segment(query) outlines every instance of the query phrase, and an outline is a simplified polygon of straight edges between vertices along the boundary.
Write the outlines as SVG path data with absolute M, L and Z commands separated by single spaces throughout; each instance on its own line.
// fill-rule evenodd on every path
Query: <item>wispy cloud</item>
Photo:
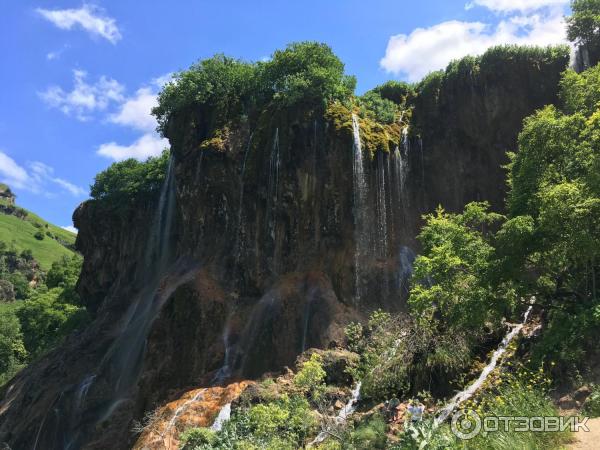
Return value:
M 0 151 L 0 179 L 13 188 L 22 188 L 26 189 L 30 183 L 30 178 L 25 169 L 18 164 L 4 152 Z
M 129 158 L 144 159 L 150 156 L 156 156 L 169 146 L 168 141 L 159 137 L 156 131 L 157 123 L 155 117 L 151 113 L 152 108 L 157 105 L 157 91 L 172 79 L 172 74 L 166 74 L 152 80 L 149 84 L 138 89 L 134 95 L 125 99 L 120 105 L 117 111 L 109 116 L 109 121 L 145 133 L 129 145 L 124 145 L 113 142 L 102 144 L 96 152 L 101 156 L 106 157 L 117 161 Z
M 59 28 L 66 30 L 70 30 L 75 27 L 80 27 L 92 35 L 102 37 L 115 45 L 122 37 L 115 19 L 107 16 L 103 10 L 93 5 L 85 4 L 78 9 L 58 9 L 52 10 L 40 8 L 36 9 L 36 12 Z
M 29 163 L 27 169 L 19 164 L 4 152 L 0 150 L 0 180 L 13 188 L 26 190 L 38 194 L 51 195 L 50 189 L 53 185 L 58 187 L 62 190 L 76 197 L 82 197 L 88 194 L 86 190 L 62 178 L 54 176 L 54 169 L 44 163 L 37 161 Z
M 417 28 L 409 34 L 401 34 L 393 36 L 389 39 L 385 55 L 379 63 L 388 72 L 406 76 L 410 81 L 417 81 L 429 72 L 443 68 L 451 61 L 467 55 L 479 55 L 492 46 L 504 44 L 535 45 L 543 46 L 567 42 L 562 8 L 553 7 L 526 14 L 514 14 L 503 18 L 495 25 L 480 22 L 448 21 L 426 28 Z M 482 3 L 487 1 L 491 6 L 508 8 L 517 3 L 508 1 L 477 0 Z M 545 0 L 545 6 L 552 0 Z
M 91 84 L 87 82 L 87 73 L 82 70 L 73 70 L 74 81 L 74 85 L 71 91 L 66 91 L 62 88 L 56 85 L 48 87 L 45 91 L 38 93 L 41 99 L 49 106 L 60 109 L 65 114 L 75 116 L 78 120 L 85 121 L 90 119 L 93 112 L 105 110 L 111 102 L 119 103 L 123 101 L 124 86 L 119 83 L 115 80 L 104 76 L 101 76 L 96 83 Z
M 71 232 L 75 234 L 78 234 L 78 230 L 72 225 L 68 225 L 66 226 L 62 226 L 61 228 Z
M 97 153 L 102 156 L 118 161 L 131 158 L 143 160 L 151 156 L 158 156 L 163 150 L 169 146 L 168 140 L 164 139 L 153 133 L 146 133 L 129 145 L 122 145 L 112 142 L 103 144 L 98 148 Z
M 537 10 L 545 7 L 562 6 L 568 4 L 570 0 L 475 0 L 465 5 L 465 9 L 471 9 L 476 6 L 480 6 L 491 10 L 495 12 L 512 12 L 516 11 L 525 12 Z
M 119 106 L 119 110 L 114 114 L 110 115 L 109 119 L 111 122 L 143 131 L 152 131 L 156 129 L 157 123 L 155 119 L 151 114 L 152 108 L 157 105 L 157 96 L 155 91 L 149 87 L 144 87 L 139 89 L 133 97 L 128 98 Z

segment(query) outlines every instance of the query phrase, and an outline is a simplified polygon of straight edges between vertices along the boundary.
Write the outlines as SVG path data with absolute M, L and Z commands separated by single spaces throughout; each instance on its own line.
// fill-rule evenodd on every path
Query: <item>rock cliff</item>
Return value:
M 0 392 L 0 438 L 14 449 L 129 448 L 133 443 L 132 422 L 186 391 L 259 376 L 293 363 L 298 354 L 310 347 L 327 348 L 343 341 L 343 325 L 376 308 L 403 310 L 421 216 L 441 204 L 448 210 L 457 210 L 470 200 L 489 200 L 496 209 L 503 209 L 505 151 L 514 149 L 523 118 L 545 104 L 556 102 L 557 82 L 566 62 L 563 56 L 550 60 L 505 60 L 500 67 L 479 69 L 460 77 L 445 75 L 414 98 L 414 110 L 407 134 L 398 124 L 386 132 L 386 145 L 370 153 L 363 122 L 342 106 L 333 112 L 265 111 L 256 121 L 236 120 L 216 132 L 204 125 L 201 112 L 192 110 L 173 119 L 167 131 L 172 153 L 168 176 L 159 199 L 134 202 L 123 212 L 95 200 L 82 204 L 73 216 L 79 231 L 77 246 L 85 258 L 78 290 L 96 316 L 89 328 L 71 337 L 63 345 L 20 373 Z

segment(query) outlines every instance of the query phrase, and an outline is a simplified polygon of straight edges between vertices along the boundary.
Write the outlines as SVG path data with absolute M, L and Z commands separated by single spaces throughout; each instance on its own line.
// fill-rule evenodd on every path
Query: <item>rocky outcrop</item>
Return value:
M 219 132 L 204 128 L 200 111 L 187 111 L 171 123 L 169 130 L 173 159 L 168 180 L 160 197 L 151 202 L 140 201 L 118 211 L 99 201 L 85 202 L 75 213 L 78 249 L 84 254 L 84 265 L 78 289 L 96 318 L 89 328 L 69 338 L 65 344 L 20 373 L 0 391 L 0 439 L 15 449 L 129 448 L 134 443 L 133 420 L 141 420 L 146 412 L 179 398 L 181 391 L 209 388 L 236 379 L 247 379 L 291 365 L 304 349 L 334 347 L 343 340 L 343 326 L 376 308 L 402 310 L 422 214 L 441 204 L 455 211 L 468 201 L 489 199 L 496 208 L 501 208 L 504 196 L 502 163 L 506 162 L 505 150 L 514 150 L 522 119 L 538 107 L 555 101 L 560 63 L 531 61 L 509 78 L 476 75 L 470 80 L 442 85 L 432 106 L 415 105 L 412 138 L 397 141 L 397 150 L 361 154 L 364 173 L 363 220 L 357 228 L 355 182 L 357 135 L 349 109 L 335 120 L 323 112 L 265 111 L 257 120 L 236 120 Z
M 248 382 L 231 383 L 225 387 L 215 387 L 198 389 L 187 392 L 178 399 L 147 415 L 143 422 L 138 423 L 137 428 L 142 432 L 133 447 L 134 450 L 152 450 L 175 449 L 179 448 L 179 435 L 188 428 L 201 427 L 209 427 L 213 425 L 221 410 L 240 396 L 249 384 Z

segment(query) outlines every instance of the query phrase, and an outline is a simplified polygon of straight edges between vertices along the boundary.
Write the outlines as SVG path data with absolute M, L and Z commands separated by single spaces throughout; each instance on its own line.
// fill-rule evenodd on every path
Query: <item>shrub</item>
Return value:
M 43 232 L 41 231 L 37 231 L 34 235 L 34 237 L 38 240 L 43 240 L 45 236 Z
M 294 377 L 294 383 L 302 392 L 310 394 L 313 399 L 318 399 L 323 391 L 325 387 L 324 381 L 326 376 L 326 373 L 322 365 L 322 356 L 316 353 L 313 353 L 308 361 L 304 362 L 298 372 Z
M 583 409 L 584 413 L 592 417 L 600 417 L 600 386 L 596 385 L 592 387 L 592 392 L 586 401 Z
M 212 446 L 216 439 L 216 433 L 208 428 L 192 428 L 183 432 L 179 437 L 180 442 L 181 446 L 181 450 L 194 450 L 198 447 L 207 446 Z
M 358 98 L 358 103 L 361 108 L 361 115 L 381 123 L 390 124 L 399 120 L 399 109 L 398 105 L 390 100 L 382 98 L 381 95 L 374 91 L 370 91 Z
M 387 434 L 386 436 L 387 427 L 384 419 L 379 415 L 373 415 L 367 422 L 362 423 L 351 432 L 348 441 L 343 446 L 344 448 L 353 449 L 385 449 L 387 442 Z
M 593 66 L 598 61 L 600 45 L 600 0 L 572 0 L 571 5 L 572 15 L 567 18 L 567 36 L 569 40 L 579 45 L 583 45 L 587 47 L 590 53 L 590 61 Z
M 169 156 L 169 152 L 165 150 L 159 157 L 150 157 L 144 162 L 140 162 L 134 159 L 129 159 L 113 164 L 105 170 L 96 175 L 90 194 L 91 198 L 97 200 L 110 200 L 110 204 L 117 207 L 127 204 L 137 199 L 150 197 L 159 192 L 166 175 Z

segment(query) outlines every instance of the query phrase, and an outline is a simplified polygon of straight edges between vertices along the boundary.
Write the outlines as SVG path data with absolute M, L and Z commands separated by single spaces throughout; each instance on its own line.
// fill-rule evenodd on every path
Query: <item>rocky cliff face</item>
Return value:
M 133 444 L 132 421 L 191 388 L 202 388 L 241 378 L 252 378 L 292 363 L 298 354 L 309 347 L 332 347 L 343 340 L 342 326 L 375 308 L 402 310 L 422 214 L 441 204 L 454 211 L 469 201 L 489 199 L 496 208 L 502 208 L 504 193 L 502 163 L 506 162 L 505 151 L 514 149 L 522 119 L 538 107 L 556 100 L 556 83 L 564 61 L 543 63 L 532 61 L 512 77 L 477 75 L 460 82 L 440 83 L 434 100 L 417 98 L 411 134 L 403 133 L 399 125 L 386 135 L 388 152 L 380 150 L 370 155 L 361 119 L 353 121 L 351 112 L 340 107 L 335 114 L 302 114 L 292 111 L 265 112 L 254 125 L 240 119 L 218 133 L 204 128 L 198 111 L 190 111 L 173 122 L 168 132 L 173 152 L 169 175 L 157 204 L 138 202 L 126 211 L 116 211 L 95 202 L 86 202 L 74 213 L 79 232 L 77 246 L 86 258 L 78 289 L 96 315 L 95 323 L 21 373 L 3 389 L 0 410 L 0 438 L 14 449 L 97 448 L 128 448 Z

